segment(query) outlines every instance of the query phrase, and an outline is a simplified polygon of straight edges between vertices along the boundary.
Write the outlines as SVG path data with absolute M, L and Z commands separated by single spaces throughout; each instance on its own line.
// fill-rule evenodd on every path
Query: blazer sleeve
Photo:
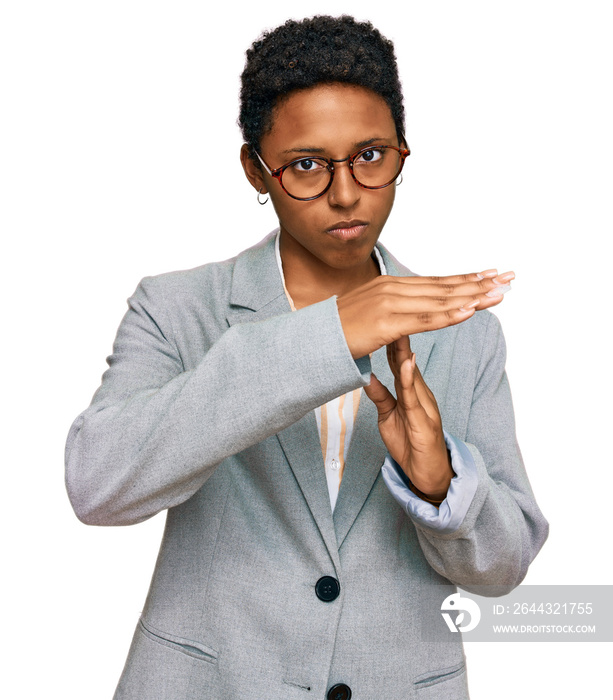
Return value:
M 492 313 L 488 318 L 464 441 L 452 438 L 468 460 L 472 457 L 476 468 L 477 484 L 467 486 L 472 499 L 464 517 L 451 532 L 436 521 L 446 515 L 445 507 L 439 510 L 423 501 L 420 505 L 421 518 L 415 509 L 406 509 L 415 526 L 423 552 L 434 569 L 455 584 L 481 595 L 502 595 L 518 585 L 526 575 L 529 566 L 548 536 L 548 524 L 535 501 L 516 439 L 514 414 L 509 386 L 505 370 L 506 348 L 499 321 Z
M 76 418 L 69 432 L 65 454 L 67 490 L 75 512 L 84 523 L 100 525 L 125 525 L 142 521 L 160 511 L 185 501 L 203 485 L 223 459 L 267 438 L 300 419 L 307 412 L 338 395 L 368 383 L 370 367 L 354 361 L 346 345 L 334 297 L 301 310 L 227 328 L 222 328 L 196 367 L 185 371 L 158 278 L 145 278 L 128 302 L 129 308 L 119 328 L 105 374 L 89 408 Z

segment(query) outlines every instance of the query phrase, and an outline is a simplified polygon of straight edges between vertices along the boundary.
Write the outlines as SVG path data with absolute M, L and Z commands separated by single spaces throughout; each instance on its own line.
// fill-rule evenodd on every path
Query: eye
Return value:
M 361 152 L 357 157 L 355 162 L 361 164 L 366 163 L 370 163 L 380 161 L 384 156 L 384 149 L 378 148 L 373 149 L 369 149 Z
M 293 163 L 292 168 L 296 171 L 302 173 L 313 172 L 325 167 L 326 163 L 316 159 L 303 159 Z

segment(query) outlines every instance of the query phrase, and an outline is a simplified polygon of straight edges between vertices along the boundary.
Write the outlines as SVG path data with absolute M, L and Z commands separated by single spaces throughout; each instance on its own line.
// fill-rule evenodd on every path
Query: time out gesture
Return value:
M 355 359 L 386 345 L 389 365 L 394 377 L 396 397 L 373 375 L 369 386 L 365 388 L 366 395 L 376 404 L 380 434 L 391 456 L 401 467 L 415 488 L 428 500 L 440 501 L 445 498 L 453 473 L 443 434 L 443 428 L 436 400 L 417 368 L 415 355 L 411 351 L 409 335 L 458 324 L 470 318 L 476 311 L 500 304 L 514 276 L 512 272 L 499 275 L 495 269 L 478 273 L 447 277 L 380 277 L 337 298 L 339 314 L 349 349 Z

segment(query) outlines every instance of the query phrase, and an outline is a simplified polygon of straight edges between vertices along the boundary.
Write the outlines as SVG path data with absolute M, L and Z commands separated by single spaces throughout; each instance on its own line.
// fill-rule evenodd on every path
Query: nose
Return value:
M 361 188 L 355 181 L 352 176 L 348 163 L 340 161 L 335 163 L 333 180 L 327 195 L 330 206 L 347 209 L 353 207 L 359 200 L 361 196 Z

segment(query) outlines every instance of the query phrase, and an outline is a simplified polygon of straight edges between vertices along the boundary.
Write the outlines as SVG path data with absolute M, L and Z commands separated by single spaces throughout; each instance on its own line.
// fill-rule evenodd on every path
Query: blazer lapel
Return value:
M 229 325 L 258 321 L 291 311 L 283 286 L 275 255 L 275 230 L 261 242 L 237 257 L 234 268 L 229 310 L 226 317 Z M 308 412 L 303 418 L 279 433 L 277 437 L 332 559 L 337 569 L 340 564 L 318 430 L 313 410 Z
M 234 265 L 227 321 L 230 326 L 236 323 L 253 322 L 291 311 L 284 291 L 275 256 L 275 230 L 258 244 L 240 254 L 236 259 Z
M 337 569 L 340 567 L 340 561 L 332 514 L 329 494 L 326 480 L 320 440 L 314 413 L 310 411 L 307 415 L 289 427 L 277 434 L 279 441 L 295 477 L 301 489 L 305 500 L 322 536 L 329 554 Z
M 363 506 L 378 476 L 387 452 L 377 427 L 378 419 L 376 407 L 363 391 L 348 452 L 333 520 L 335 525 L 338 547 L 340 547 Z M 422 333 L 410 337 L 412 351 L 416 354 L 418 367 L 425 375 L 433 345 L 432 333 Z M 387 360 L 386 348 L 381 348 L 372 355 L 371 360 L 372 370 L 382 383 L 395 395 L 394 379 Z M 380 243 L 378 247 L 385 263 L 387 274 L 394 276 L 414 276 L 412 272 L 397 261 Z
M 386 454 L 386 449 L 377 429 L 377 411 L 375 406 L 362 390 L 360 402 L 346 460 L 333 519 L 336 532 L 337 544 L 339 549 L 366 500 L 378 475 Z M 373 353 L 371 360 L 372 369 L 376 376 L 393 391 L 393 378 L 387 362 L 386 353 L 384 348 Z

